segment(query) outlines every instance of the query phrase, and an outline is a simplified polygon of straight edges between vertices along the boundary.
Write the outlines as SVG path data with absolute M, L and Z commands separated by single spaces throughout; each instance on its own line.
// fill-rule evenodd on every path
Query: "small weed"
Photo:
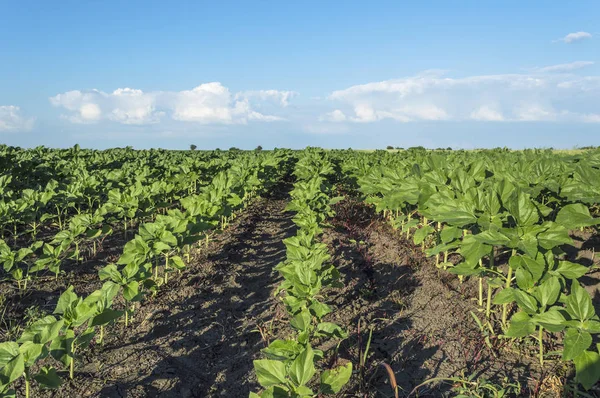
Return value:
M 427 384 L 438 382 L 448 382 L 452 383 L 452 387 L 451 391 L 458 397 L 467 398 L 467 397 L 480 398 L 502 398 L 519 396 L 521 393 L 521 386 L 519 382 L 511 382 L 508 378 L 504 378 L 501 384 L 496 384 L 482 377 L 477 379 L 475 373 L 468 376 L 463 375 L 460 376 L 448 378 L 432 378 L 420 384 L 413 389 L 409 395 L 411 396 L 418 391 L 418 389 Z

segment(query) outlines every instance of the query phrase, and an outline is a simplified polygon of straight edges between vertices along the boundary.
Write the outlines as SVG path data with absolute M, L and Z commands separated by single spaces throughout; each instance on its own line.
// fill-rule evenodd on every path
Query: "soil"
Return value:
M 273 268 L 286 257 L 282 240 L 297 233 L 290 214 L 283 211 L 288 199 L 283 195 L 260 199 L 250 206 L 221 234 L 195 254 L 187 268 L 136 309 L 132 324 L 127 328 L 121 323 L 108 327 L 103 345 L 93 343 L 76 362 L 74 381 L 61 374 L 65 382 L 57 391 L 33 391 L 34 396 L 63 397 L 247 397 L 250 391 L 259 391 L 252 364 L 270 339 L 287 336 L 289 328 L 285 310 L 272 292 L 281 280 Z M 481 332 L 470 312 L 483 321 L 486 317 L 477 304 L 478 287 L 475 278 L 460 283 L 457 277 L 437 269 L 432 259 L 427 259 L 417 247 L 375 214 L 372 208 L 350 198 L 336 205 L 337 214 L 321 238 L 330 248 L 331 260 L 342 274 L 344 288 L 325 290 L 326 302 L 335 309 L 325 320 L 338 323 L 350 333 L 336 352 L 331 341 L 323 341 L 319 348 L 329 350 L 322 366 L 351 361 L 356 372 L 339 397 L 394 397 L 384 363 L 392 369 L 401 397 L 408 396 L 415 387 L 427 380 L 460 376 L 484 377 L 494 383 L 520 382 L 522 396 L 556 397 L 557 386 L 571 370 L 549 360 L 543 369 L 539 366 L 533 341 L 517 346 Z M 74 281 L 78 294 L 99 287 L 95 266 L 70 269 L 72 276 L 46 286 L 42 283 L 32 286 L 32 292 L 13 315 L 33 304 L 53 309 L 58 293 Z M 596 235 L 582 235 L 573 259 L 593 262 Z M 425 384 L 412 396 L 435 397 L 450 395 L 451 382 Z M 598 271 L 588 274 L 583 283 L 596 294 L 595 302 L 598 306 Z M 561 342 L 548 342 L 548 352 Z M 365 363 L 361 365 L 368 344 Z

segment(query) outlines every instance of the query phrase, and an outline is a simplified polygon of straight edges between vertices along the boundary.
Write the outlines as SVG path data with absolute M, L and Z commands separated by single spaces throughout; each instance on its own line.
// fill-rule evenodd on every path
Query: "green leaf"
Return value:
M 587 291 L 581 286 L 577 280 L 573 280 L 571 288 L 571 293 L 566 300 L 566 304 L 567 312 L 576 319 L 583 321 L 593 318 L 595 314 L 595 310 L 593 306 L 591 298 Z
M 565 278 L 573 280 L 578 279 L 584 275 L 588 272 L 588 268 L 582 265 L 574 263 L 567 261 L 559 261 L 556 271 L 560 274 Z
M 492 301 L 493 304 L 498 305 L 510 303 L 514 301 L 515 301 L 514 294 L 514 289 L 512 288 L 504 288 L 504 289 L 497 293 L 494 297 Z
M 171 246 L 161 241 L 156 241 L 158 242 L 154 242 L 153 247 L 154 252 L 156 253 L 160 253 L 164 252 L 169 251 L 171 250 Z
M 345 199 L 345 197 L 343 196 L 335 196 L 337 197 L 332 197 L 329 201 L 329 205 L 333 205 Z
M 124 290 L 123 295 L 126 300 L 131 301 L 135 299 L 139 292 L 139 282 L 135 281 L 133 281 L 123 286 Z
M 509 327 L 506 333 L 506 337 L 518 338 L 525 337 L 531 334 L 535 331 L 535 324 L 531 320 L 530 316 L 526 313 L 521 311 L 514 314 L 511 319 Z
M 543 232 L 538 235 L 538 241 L 540 245 L 546 250 L 550 250 L 556 247 L 567 244 L 572 244 L 573 240 L 569 235 L 569 230 L 564 227 L 551 222 L 545 224 L 548 228 Z
M 457 275 L 470 276 L 474 275 L 478 275 L 485 272 L 485 268 L 481 267 L 476 263 L 474 267 L 470 265 L 465 262 L 462 262 L 453 267 L 448 270 L 448 272 Z
M 125 281 L 133 278 L 139 271 L 139 265 L 134 262 L 131 262 L 124 267 L 121 272 L 124 277 Z
M 511 196 L 510 200 L 504 205 L 517 222 L 518 226 L 529 226 L 537 223 L 539 219 L 537 209 L 530 199 L 530 195 L 521 191 Z
M 462 210 L 457 210 L 453 209 L 448 211 L 443 211 L 435 215 L 435 220 L 441 222 L 446 223 L 452 226 L 461 227 L 471 224 L 475 224 L 477 221 L 477 217 L 470 212 Z
M 91 323 L 91 326 L 96 326 L 105 325 L 117 319 L 123 315 L 125 311 L 120 311 L 114 310 L 110 308 L 106 308 L 99 314 L 94 317 Z
M 91 229 L 87 229 L 85 234 L 86 236 L 86 238 L 91 239 L 95 238 L 101 235 L 102 231 L 101 229 L 97 228 L 93 228 Z
M 270 343 L 268 347 L 263 349 L 262 352 L 266 355 L 268 359 L 272 359 L 276 360 L 283 361 L 295 358 L 301 351 L 302 347 L 297 341 L 293 340 L 279 340 L 279 339 Z
M 0 370 L 0 378 L 1 382 L 5 385 L 10 384 L 16 380 L 21 377 L 24 372 L 25 368 L 25 363 L 23 354 L 19 354 L 3 366 L 4 367 Z
M 58 302 L 54 312 L 56 314 L 63 314 L 70 308 L 72 303 L 77 299 L 77 295 L 73 292 L 74 286 L 70 286 L 66 291 L 62 293 L 58 300 Z
M 108 279 L 112 281 L 120 284 L 122 281 L 122 277 L 116 265 L 114 264 L 109 264 L 103 268 L 99 271 L 99 276 L 101 280 L 105 280 Z
M 431 226 L 427 225 L 415 231 L 413 236 L 413 240 L 415 244 L 419 244 L 423 242 L 428 235 L 429 235 L 436 230 Z
M 17 356 L 19 355 L 19 345 L 14 342 L 4 342 L 0 344 L 0 367 L 4 366 Z
M 77 347 L 81 348 L 85 348 L 89 346 L 89 345 L 93 339 L 96 333 L 94 327 L 91 327 L 87 329 L 75 339 L 75 343 Z
M 565 328 L 564 324 L 565 318 L 559 310 L 553 307 L 551 309 L 543 313 L 534 315 L 532 318 L 533 322 L 552 332 L 556 333 L 561 331 Z
M 186 266 L 181 257 L 177 256 L 174 256 L 169 258 L 169 264 L 173 266 L 175 268 L 181 270 L 185 268 Z
M 296 388 L 295 391 L 299 398 L 312 398 L 314 395 L 313 391 L 308 387 L 303 385 Z
M 286 384 L 286 373 L 285 364 L 282 362 L 274 360 L 254 360 L 253 362 L 259 384 L 264 387 L 268 387 L 273 386 L 279 384 Z
M 59 387 L 62 383 L 62 381 L 58 375 L 55 368 L 51 367 L 42 367 L 39 373 L 34 376 L 34 380 L 39 383 L 41 387 L 49 389 L 55 389 Z
M 332 310 L 329 306 L 316 300 L 312 302 L 313 303 L 309 306 L 309 310 L 319 319 L 331 312 Z
M 544 224 L 544 225 L 548 226 L 546 230 L 538 235 L 538 241 L 541 247 L 545 249 L 549 250 L 564 244 L 572 244 L 573 240 L 570 238 L 568 229 L 562 226 L 555 223 L 549 222 Z
M 551 277 L 545 281 L 538 287 L 539 291 L 540 304 L 544 307 L 548 305 L 553 305 L 557 301 L 559 296 L 561 292 L 561 285 L 557 277 Z
M 25 341 L 19 348 L 20 353 L 24 355 L 23 356 L 26 366 L 32 366 L 38 358 L 42 356 L 43 350 L 45 346 L 42 344 L 35 343 L 30 341 Z
M 462 230 L 459 228 L 445 225 L 440 234 L 441 241 L 444 243 L 448 243 L 453 241 L 461 237 L 462 237 Z
M 513 293 L 516 302 L 520 309 L 524 310 L 528 314 L 534 314 L 537 312 L 538 306 L 537 300 L 534 297 L 523 291 L 516 288 Z
M 263 398 L 290 398 L 291 396 L 288 391 L 287 387 L 277 386 L 273 386 L 266 389 L 259 394 L 250 393 L 250 398 L 254 398 L 258 397 Z
M 482 243 L 494 246 L 501 246 L 505 245 L 510 242 L 510 239 L 500 232 L 490 230 L 486 230 L 474 236 L 476 240 Z
M 535 281 L 531 273 L 524 267 L 516 268 L 515 276 L 518 287 L 523 290 L 529 290 L 535 285 Z
M 465 261 L 472 269 L 478 264 L 479 260 L 485 256 L 490 254 L 492 247 L 477 241 L 473 235 L 468 235 L 463 238 L 459 251 L 465 260 Z
M 324 394 L 337 394 L 342 388 L 349 380 L 352 374 L 352 363 L 349 362 L 345 365 L 339 366 L 333 369 L 324 371 L 321 375 L 320 392 Z
M 536 260 L 526 255 L 521 256 L 523 263 L 524 267 L 530 272 L 535 282 L 537 282 L 541 279 L 543 275 L 546 270 L 546 265 L 543 257 L 539 256 Z
M 89 305 L 81 301 L 73 310 L 71 314 L 72 315 L 71 320 L 73 326 L 79 326 L 86 322 L 93 316 L 96 311 L 96 305 Z
M 290 321 L 291 326 L 300 331 L 306 331 L 309 327 L 311 323 L 311 316 L 308 310 L 304 309 L 302 311 L 292 318 L 291 323 Z
M 598 353 L 591 351 L 585 351 L 573 359 L 576 370 L 576 379 L 587 391 L 597 383 L 600 378 L 600 356 Z
M 290 375 L 294 383 L 298 386 L 306 385 L 314 375 L 316 371 L 314 364 L 314 354 L 312 349 L 309 344 L 305 349 L 292 363 L 290 370 Z
M 563 360 L 571 360 L 580 355 L 589 348 L 592 343 L 592 337 L 590 333 L 579 330 L 575 328 L 568 328 L 565 334 L 564 339 Z
M 573 229 L 600 224 L 600 218 L 593 218 L 590 214 L 588 207 L 579 203 L 567 205 L 561 208 L 556 217 L 556 223 L 557 223 L 569 229 Z
M 587 332 L 596 334 L 600 333 L 600 322 L 595 320 L 587 320 L 589 321 L 584 321 L 579 327 L 583 330 L 587 331 Z
M 17 343 L 22 343 L 29 341 L 36 343 L 45 344 L 57 337 L 64 323 L 64 318 L 57 321 L 54 316 L 49 315 L 32 323 L 23 333 Z
M 318 337 L 326 336 L 331 337 L 346 338 L 348 335 L 348 333 L 344 331 L 341 327 L 334 323 L 328 322 L 322 322 L 317 325 L 314 335 Z

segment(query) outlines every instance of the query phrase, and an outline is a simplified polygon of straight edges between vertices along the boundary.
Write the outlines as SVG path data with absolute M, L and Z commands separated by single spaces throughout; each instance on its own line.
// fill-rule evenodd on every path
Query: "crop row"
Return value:
M 286 260 L 275 267 L 284 279 L 274 293 L 281 298 L 287 310 L 289 323 L 294 332 L 286 338 L 274 340 L 262 352 L 265 359 L 254 360 L 254 367 L 260 385 L 265 388 L 260 394 L 251 392 L 249 397 L 312 397 L 338 393 L 352 376 L 352 363 L 341 364 L 321 372 L 318 383 L 313 380 L 317 372 L 317 363 L 324 358 L 325 352 L 312 347 L 315 343 L 323 339 L 344 339 L 348 335 L 339 325 L 322 320 L 326 315 L 332 312 L 332 308 L 324 302 L 324 293 L 322 289 L 341 286 L 339 279 L 340 275 L 336 268 L 328 262 L 330 258 L 327 246 L 319 241 L 325 219 L 333 215 L 332 205 L 342 198 L 331 198 L 332 186 L 327 179 L 334 171 L 331 162 L 325 158 L 323 152 L 310 150 L 303 153 L 296 165 L 294 173 L 297 179 L 291 194 L 292 199 L 285 210 L 296 212 L 293 221 L 298 228 L 295 236 L 285 239 L 286 253 Z M 314 384 L 318 385 L 318 393 L 311 388 Z

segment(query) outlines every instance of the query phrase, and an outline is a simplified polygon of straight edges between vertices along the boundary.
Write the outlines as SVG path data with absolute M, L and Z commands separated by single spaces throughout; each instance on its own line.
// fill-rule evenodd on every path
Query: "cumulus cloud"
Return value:
M 478 108 L 472 112 L 469 116 L 470 119 L 481 121 L 504 121 L 505 119 L 501 112 L 495 109 L 491 106 L 484 105 Z
M 586 39 L 592 38 L 592 34 L 582 31 L 578 31 L 580 32 L 576 32 L 570 33 L 558 40 L 568 44 Z
M 468 120 L 493 122 L 506 121 L 550 121 L 599 122 L 595 116 L 600 113 L 600 77 L 590 76 L 582 77 L 570 74 L 558 73 L 586 66 L 582 62 L 547 67 L 530 74 L 489 75 L 452 78 L 439 71 L 425 73 L 410 77 L 363 84 L 332 92 L 328 98 L 336 105 L 334 110 L 321 116 L 320 121 L 367 123 L 388 119 L 403 122 L 426 121 L 463 121 Z
M 29 131 L 33 128 L 34 122 L 34 118 L 27 118 L 23 115 L 21 109 L 17 106 L 10 105 L 6 106 L 0 106 L 0 132 L 12 132 Z
M 283 107 L 287 107 L 290 100 L 298 95 L 298 93 L 294 91 L 267 90 L 257 90 L 255 91 L 247 91 L 241 92 L 236 94 L 235 99 L 238 100 L 253 99 L 251 98 L 259 99 L 263 101 L 272 101 L 278 104 Z
M 337 109 L 335 110 L 327 113 L 319 118 L 320 121 L 324 121 L 339 122 L 346 121 L 347 119 L 346 115 L 341 110 Z
M 589 66 L 594 65 L 594 62 L 590 61 L 575 61 L 575 62 L 553 65 L 539 68 L 535 68 L 534 71 L 544 73 L 560 73 L 571 72 Z
M 158 123 L 164 118 L 170 118 L 174 120 L 207 124 L 243 124 L 249 121 L 271 121 L 284 120 L 280 116 L 265 114 L 255 108 L 261 106 L 261 102 L 274 101 L 281 107 L 287 106 L 294 93 L 289 91 L 266 90 L 232 94 L 227 88 L 217 81 L 200 85 L 190 90 L 174 92 L 169 91 L 145 92 L 141 90 L 129 88 L 120 88 L 109 94 L 98 90 L 81 91 L 77 90 L 59 94 L 50 98 L 50 103 L 69 112 L 64 117 L 75 123 L 93 123 L 103 120 L 109 120 L 123 124 L 136 125 L 144 125 Z

